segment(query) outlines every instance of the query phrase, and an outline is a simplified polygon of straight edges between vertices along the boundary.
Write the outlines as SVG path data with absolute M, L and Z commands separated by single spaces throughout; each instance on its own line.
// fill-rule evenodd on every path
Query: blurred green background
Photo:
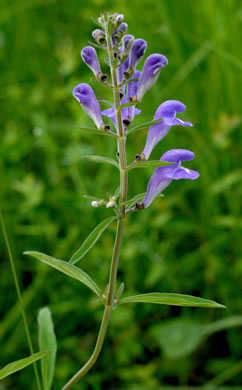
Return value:
M 167 306 L 135 304 L 121 306 L 114 312 L 102 354 L 95 367 L 76 388 L 82 390 L 94 389 L 151 390 L 174 386 L 179 389 L 195 386 L 215 385 L 225 389 L 239 388 L 242 365 L 240 361 L 241 337 L 239 326 L 242 322 L 239 284 L 242 274 L 242 263 L 239 258 L 239 231 L 241 224 L 239 217 L 239 203 L 241 176 L 239 153 L 239 132 L 241 125 L 241 31 L 242 13 L 241 2 L 234 0 L 125 0 L 118 2 L 103 0 L 1 0 L 0 18 L 1 126 L 0 159 L 0 200 L 12 247 L 34 345 L 37 351 L 37 315 L 39 308 L 47 304 L 52 310 L 58 342 L 57 365 L 53 389 L 58 389 L 89 357 L 94 347 L 103 309 L 86 287 L 48 267 L 22 255 L 23 250 L 38 250 L 67 261 L 93 228 L 113 211 L 92 208 L 82 195 L 87 194 L 102 197 L 108 192 L 113 193 L 117 187 L 119 178 L 115 167 L 80 160 L 80 155 L 95 154 L 115 158 L 116 148 L 115 141 L 106 137 L 92 136 L 79 130 L 78 126 L 93 126 L 71 94 L 73 87 L 80 82 L 88 82 L 93 75 L 82 62 L 79 54 L 96 27 L 90 19 L 105 10 L 123 13 L 129 26 L 128 32 L 148 42 L 147 55 L 156 52 L 167 56 L 170 64 L 162 72 L 157 83 L 145 96 L 141 105 L 142 115 L 136 117 L 135 124 L 151 120 L 158 105 L 166 99 L 180 99 L 188 108 L 180 118 L 192 121 L 194 128 L 173 127 L 169 134 L 153 151 L 152 159 L 159 159 L 164 152 L 172 148 L 187 148 L 195 151 L 196 159 L 188 165 L 201 173 L 199 181 L 174 181 L 165 192 L 165 198 L 157 198 L 148 210 L 128 216 L 118 280 L 126 282 L 124 295 L 153 291 L 191 294 L 215 300 L 228 306 L 226 310 L 180 308 Z M 0 346 L 1 366 L 29 354 L 6 249 L 1 231 L 0 236 L 1 270 L 0 275 Z M 115 234 L 114 224 L 79 264 L 105 289 Z M 33 369 L 30 367 L 0 382 L 0 389 L 35 389 Z M 129 198 L 146 190 L 152 170 L 147 168 L 130 172 Z M 130 135 L 127 143 L 129 163 L 143 148 L 147 131 L 143 130 Z M 92 84 L 99 99 L 111 99 L 109 89 Z M 99 54 L 103 70 L 107 72 L 103 52 Z

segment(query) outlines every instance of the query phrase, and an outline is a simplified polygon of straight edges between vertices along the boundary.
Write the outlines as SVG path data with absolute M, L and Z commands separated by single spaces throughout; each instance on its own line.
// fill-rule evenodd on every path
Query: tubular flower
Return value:
M 134 80 L 136 81 L 130 82 L 128 83 L 127 88 L 127 97 L 126 99 L 128 103 L 136 94 L 137 90 L 138 80 Z M 135 108 L 135 106 L 132 106 L 127 108 L 127 118 L 130 122 L 131 123 L 133 121 L 134 115 L 140 114 L 141 110 Z M 140 76 L 140 72 L 136 70 L 130 80 L 139 78 Z
M 186 108 L 184 104 L 178 101 L 174 100 L 169 100 L 162 103 L 158 108 L 153 119 L 156 120 L 163 118 L 161 121 L 151 126 L 150 126 L 145 146 L 143 153 L 145 159 L 148 159 L 153 149 L 159 141 L 161 141 L 167 134 L 172 126 L 176 125 L 189 126 L 193 126 L 192 123 L 183 121 L 177 118 L 176 117 L 177 112 L 184 112 Z
M 117 129 L 117 126 L 115 110 L 113 107 L 112 107 L 102 111 L 102 115 L 109 117 L 111 119 Z M 131 107 L 126 107 L 121 110 L 122 123 L 123 122 L 125 126 L 129 125 L 131 121 L 129 114 L 130 116 L 129 108 Z M 140 114 L 141 110 L 134 108 L 133 117 L 139 114 Z M 126 99 L 124 96 L 122 100 L 120 103 L 121 105 L 126 103 Z M 132 106 L 131 108 L 133 108 Z
M 129 62 L 129 68 L 132 68 L 130 69 L 135 70 L 137 65 L 143 56 L 145 52 L 147 45 L 146 41 L 142 39 L 136 39 L 134 42 L 131 52 Z
M 166 57 L 160 54 L 151 54 L 146 60 L 140 77 L 139 80 L 137 88 L 137 93 L 136 97 L 137 101 L 141 101 L 145 93 L 154 85 L 157 80 L 160 73 L 164 66 L 168 65 L 168 61 Z
M 102 74 L 98 58 L 97 57 L 96 51 L 93 47 L 89 46 L 86 46 L 81 52 L 81 56 L 85 64 L 90 68 L 97 78 L 98 78 L 102 81 L 105 81 L 107 78 L 107 76 L 103 74 Z
M 160 161 L 172 162 L 176 163 L 171 165 L 156 168 L 149 182 L 147 192 L 143 202 L 136 204 L 136 207 L 140 209 L 143 208 L 147 208 L 151 204 L 155 197 L 169 185 L 173 180 L 185 179 L 189 179 L 196 180 L 199 176 L 199 172 L 186 168 L 181 165 L 182 161 L 188 161 L 194 159 L 194 153 L 188 150 L 182 149 L 174 149 L 167 152 L 161 157 Z
M 88 84 L 84 83 L 83 83 L 76 86 L 73 91 L 73 95 L 79 102 L 84 110 L 91 118 L 99 129 L 103 128 L 104 127 L 103 123 L 99 104 L 94 93 L 92 89 Z

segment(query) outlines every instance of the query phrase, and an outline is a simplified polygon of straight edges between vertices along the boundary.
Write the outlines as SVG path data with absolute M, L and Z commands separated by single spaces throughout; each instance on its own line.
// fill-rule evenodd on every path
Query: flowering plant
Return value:
M 85 83 L 81 83 L 74 88 L 73 95 L 86 113 L 92 120 L 96 127 L 81 128 L 89 133 L 112 137 L 117 141 L 117 159 L 113 159 L 99 156 L 85 156 L 85 158 L 102 163 L 112 164 L 118 168 L 120 176 L 120 187 L 106 199 L 92 199 L 91 205 L 96 208 L 104 207 L 113 209 L 114 215 L 102 221 L 92 232 L 80 247 L 71 257 L 69 262 L 57 259 L 39 252 L 29 251 L 24 253 L 34 257 L 44 263 L 49 265 L 86 285 L 103 301 L 104 311 L 99 333 L 93 353 L 87 363 L 63 386 L 62 390 L 70 389 L 89 371 L 96 361 L 102 348 L 112 312 L 117 305 L 138 302 L 181 306 L 218 308 L 223 306 L 213 301 L 187 295 L 158 292 L 122 297 L 124 286 L 122 282 L 117 290 L 116 285 L 118 266 L 123 238 L 126 215 L 149 207 L 154 200 L 173 180 L 186 179 L 196 180 L 199 176 L 199 172 L 182 166 L 183 161 L 193 160 L 194 152 L 184 149 L 172 149 L 163 154 L 159 161 L 148 160 L 154 148 L 168 133 L 173 125 L 192 126 L 192 123 L 183 121 L 175 116 L 179 113 L 185 111 L 184 103 L 174 100 L 169 100 L 161 103 L 155 113 L 153 120 L 147 123 L 132 127 L 135 116 L 141 113 L 139 105 L 144 96 L 156 82 L 161 72 L 168 64 L 167 58 L 160 54 L 153 54 L 146 58 L 142 71 L 136 69 L 145 52 L 147 44 L 143 39 L 135 39 L 133 35 L 126 34 L 127 26 L 122 15 L 104 13 L 96 21 L 100 28 L 93 31 L 92 35 L 96 42 L 81 51 L 81 56 L 84 62 L 94 74 L 98 83 L 104 84 L 113 91 L 113 103 L 109 103 L 110 107 L 102 112 L 92 87 Z M 76 266 L 79 261 L 92 247 L 97 241 L 101 235 L 114 221 L 117 226 L 116 235 L 110 269 L 109 281 L 104 293 L 89 275 Z M 40 348 L 49 350 L 50 354 L 37 357 L 42 359 L 42 375 L 45 390 L 50 389 L 53 377 L 56 351 L 56 346 L 50 312 L 43 309 L 39 314 L 40 336 Z M 154 167 L 154 172 L 149 181 L 146 193 L 137 195 L 128 200 L 128 175 L 132 169 Z M 148 128 L 147 138 L 142 152 L 135 155 L 134 161 L 127 165 L 126 156 L 126 146 L 129 134 L 137 130 Z M 111 78 L 102 72 L 96 52 L 95 47 L 106 50 L 108 56 L 107 61 L 110 68 Z M 105 122 L 106 116 L 114 123 L 112 127 Z M 45 330 L 48 326 L 49 332 L 46 342 Z

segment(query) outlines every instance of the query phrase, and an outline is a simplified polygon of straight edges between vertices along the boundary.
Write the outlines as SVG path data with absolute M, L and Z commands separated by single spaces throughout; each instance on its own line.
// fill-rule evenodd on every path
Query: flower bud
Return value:
M 106 204 L 106 208 L 114 208 L 116 205 L 115 201 L 111 200 Z
M 134 36 L 130 35 L 125 35 L 122 40 L 122 51 L 119 57 L 120 64 L 122 64 L 128 57 L 132 48 L 134 40 Z
M 113 44 L 114 44 L 120 41 L 120 40 L 126 31 L 128 27 L 127 23 L 121 23 L 118 29 L 112 34 L 112 38 Z
M 92 33 L 92 36 L 96 41 L 98 43 L 101 45 L 105 44 L 106 41 L 104 32 L 103 31 L 99 29 L 95 29 Z
M 115 23 L 116 22 L 118 25 L 122 23 L 124 19 L 124 15 L 120 14 L 116 17 Z
M 92 207 L 97 208 L 99 207 L 99 205 L 98 201 L 92 201 L 91 204 Z

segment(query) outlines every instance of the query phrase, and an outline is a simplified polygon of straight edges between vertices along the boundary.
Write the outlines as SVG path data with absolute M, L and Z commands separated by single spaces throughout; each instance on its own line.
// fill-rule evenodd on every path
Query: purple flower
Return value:
M 79 102 L 84 110 L 91 118 L 99 129 L 103 127 L 103 123 L 99 104 L 94 93 L 92 89 L 88 84 L 84 83 L 83 83 L 76 86 L 73 91 L 73 95 Z
M 117 69 L 117 74 L 118 84 L 122 83 L 122 82 L 124 79 L 124 72 L 126 72 L 128 68 L 129 63 L 129 59 L 127 58 Z M 122 91 L 124 87 L 123 85 L 122 89 Z M 122 56 L 122 53 L 121 54 Z
M 138 80 L 134 80 L 136 81 L 130 82 L 128 83 L 127 88 L 127 97 L 126 99 L 128 103 L 136 94 L 137 90 Z M 136 110 L 135 106 L 130 106 L 132 107 L 128 107 L 127 111 L 127 115 L 130 121 L 131 122 L 132 122 L 136 111 L 136 115 L 142 111 L 137 109 Z M 135 79 L 140 77 L 140 72 L 137 70 L 136 70 L 130 80 Z
M 134 42 L 130 56 L 129 63 L 129 68 L 132 68 L 130 69 L 135 70 L 137 65 L 143 56 L 145 52 L 147 45 L 146 41 L 145 41 L 142 39 L 136 39 Z
M 132 35 L 124 35 L 123 39 L 122 40 L 122 46 L 121 55 L 119 57 L 121 63 L 123 63 L 128 57 L 132 48 L 134 40 L 134 36 Z
M 159 141 L 161 141 L 167 134 L 172 126 L 176 125 L 189 126 L 194 126 L 189 122 L 185 122 L 177 118 L 176 117 L 176 113 L 185 111 L 185 105 L 179 101 L 173 100 L 168 100 L 161 104 L 158 108 L 155 114 L 154 119 L 155 120 L 163 118 L 161 121 L 151 126 L 150 126 L 145 146 L 143 153 L 145 159 L 148 159 L 153 149 Z
M 183 167 L 181 164 L 182 161 L 188 161 L 194 159 L 194 153 L 188 150 L 182 149 L 174 149 L 167 152 L 161 157 L 161 161 L 171 162 L 175 162 L 175 164 L 156 168 L 149 182 L 147 192 L 143 202 L 135 204 L 138 209 L 147 208 L 152 202 L 157 195 L 162 191 L 170 184 L 172 180 L 186 179 L 190 179 L 194 180 L 199 177 L 199 172 Z
M 81 56 L 84 62 L 92 71 L 95 75 L 96 76 L 101 73 L 101 71 L 99 63 L 97 56 L 96 51 L 93 47 L 89 46 L 88 46 L 84 48 L 83 49 L 81 52 Z
M 157 80 L 160 73 L 164 66 L 168 65 L 168 61 L 166 57 L 160 54 L 151 54 L 146 60 L 139 80 L 137 90 L 137 99 L 140 103 L 146 91 L 148 90 L 154 85 Z
M 130 107 L 126 107 L 121 110 L 122 123 L 123 122 L 125 126 L 129 125 L 132 120 L 134 116 L 138 115 L 141 111 L 141 110 L 134 108 L 133 113 L 131 118 L 130 115 L 130 110 L 129 112 Z M 103 111 L 102 110 L 102 115 L 109 117 L 111 119 L 117 129 L 117 126 L 115 110 L 113 107 L 110 108 Z M 124 96 L 120 103 L 121 105 L 126 103 L 127 102 L 125 97 Z

